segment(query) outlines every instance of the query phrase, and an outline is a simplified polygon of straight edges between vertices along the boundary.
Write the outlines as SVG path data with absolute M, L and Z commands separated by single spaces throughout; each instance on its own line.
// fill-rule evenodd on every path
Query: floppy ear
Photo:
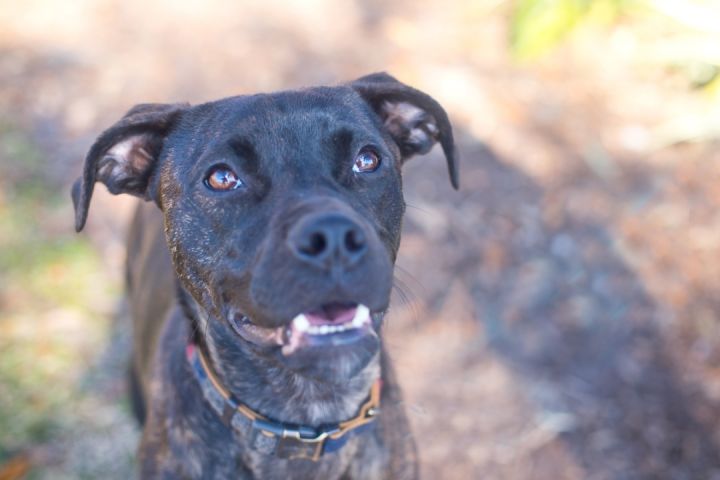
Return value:
M 455 148 L 452 129 L 447 114 L 440 104 L 428 95 L 400 82 L 385 72 L 363 76 L 349 85 L 358 92 L 380 117 L 399 148 L 404 161 L 414 155 L 427 153 L 438 140 L 441 144 L 446 158 L 451 183 L 456 190 L 459 186 L 458 173 L 458 156 Z
M 72 195 L 75 211 L 75 229 L 79 232 L 85 224 L 94 187 L 96 180 L 104 183 L 112 194 L 127 193 L 149 200 L 148 187 L 166 136 L 187 104 L 141 104 L 134 107 L 119 121 L 100 135 L 90 149 L 86 157 L 82 176 L 73 184 Z

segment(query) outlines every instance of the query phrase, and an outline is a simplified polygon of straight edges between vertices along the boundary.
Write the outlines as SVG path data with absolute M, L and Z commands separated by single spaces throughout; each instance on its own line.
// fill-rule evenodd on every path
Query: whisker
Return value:
M 395 268 L 396 269 L 395 274 L 401 274 L 414 283 L 415 287 L 419 289 L 422 295 L 422 298 L 427 298 L 428 296 L 427 291 L 424 285 L 408 270 L 401 266 L 400 264 L 396 263 Z M 407 285 L 407 283 L 403 281 L 404 284 Z M 406 288 L 409 290 L 411 288 Z
M 405 202 L 406 207 L 413 208 L 424 213 L 429 213 L 428 210 L 425 209 L 416 205 L 411 204 L 406 202 L 406 204 Z
M 208 338 L 208 332 L 210 321 L 208 318 L 205 322 L 205 326 L 204 339 L 206 339 Z M 207 341 L 209 340 L 205 340 Z
M 408 294 L 404 291 L 402 287 L 394 283 L 393 288 L 400 298 L 400 302 L 402 306 L 407 307 L 411 306 L 411 301 L 408 296 Z
M 411 323 L 415 324 L 419 323 L 420 315 L 420 310 L 419 303 L 415 300 L 417 297 L 407 285 L 400 279 L 394 276 L 393 288 L 400 298 L 402 305 L 410 310 Z

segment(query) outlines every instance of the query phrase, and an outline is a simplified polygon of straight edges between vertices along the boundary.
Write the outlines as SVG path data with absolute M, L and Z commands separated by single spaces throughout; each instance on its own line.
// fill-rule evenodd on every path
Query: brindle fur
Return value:
M 88 154 L 83 176 L 73 190 L 78 231 L 83 227 L 95 181 L 103 182 L 112 193 L 129 193 L 155 202 L 139 205 L 132 223 L 128 243 L 127 282 L 134 327 L 134 346 L 130 381 L 135 411 L 144 425 L 139 455 L 140 478 L 243 479 L 412 479 L 418 476 L 416 452 L 392 368 L 382 344 L 369 338 L 347 347 L 322 348 L 284 358 L 277 347 L 270 349 L 242 340 L 225 319 L 239 308 L 261 327 L 280 327 L 297 313 L 332 300 L 365 303 L 374 311 L 386 311 L 404 207 L 399 168 L 410 155 L 427 152 L 438 139 L 445 152 L 453 185 L 457 186 L 457 170 L 451 130 L 445 112 L 433 99 L 385 74 L 375 74 L 346 85 L 258 96 L 236 97 L 193 107 L 186 105 L 140 105 L 100 136 Z M 380 413 L 373 428 L 352 436 L 339 451 L 325 454 L 318 462 L 301 459 L 287 460 L 253 451 L 241 433 L 228 428 L 207 404 L 184 356 L 190 337 L 202 348 L 221 382 L 240 400 L 265 416 L 288 423 L 317 425 L 353 418 L 379 374 L 383 381 Z M 369 252 L 361 265 L 334 278 L 298 263 L 285 245 L 288 230 L 305 215 L 326 210 L 354 219 L 368 237 Z M 248 192 L 232 197 L 209 194 L 198 181 L 197 165 L 211 164 L 218 158 L 234 165 L 248 180 Z M 376 144 L 385 163 L 373 177 L 354 177 L 350 172 L 353 152 L 363 143 Z

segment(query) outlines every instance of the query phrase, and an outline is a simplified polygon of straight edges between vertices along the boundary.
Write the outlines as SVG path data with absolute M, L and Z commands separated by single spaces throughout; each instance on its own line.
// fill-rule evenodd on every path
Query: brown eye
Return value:
M 379 167 L 380 163 L 380 159 L 377 153 L 370 149 L 366 149 L 359 152 L 355 159 L 353 167 L 353 171 L 357 173 L 365 173 L 375 171 Z
M 224 191 L 233 190 L 241 186 L 242 182 L 232 170 L 226 166 L 217 166 L 212 169 L 205 180 L 205 184 L 211 189 L 217 191 Z

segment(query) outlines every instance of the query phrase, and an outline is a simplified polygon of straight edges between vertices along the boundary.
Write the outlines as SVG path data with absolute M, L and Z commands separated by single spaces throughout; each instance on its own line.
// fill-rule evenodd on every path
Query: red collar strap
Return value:
M 210 368 L 202 352 L 193 344 L 188 344 L 186 351 L 187 359 L 207 401 L 224 423 L 239 432 L 254 449 L 267 454 L 273 454 L 281 458 L 302 458 L 318 461 L 322 454 L 338 450 L 344 445 L 350 435 L 359 433 L 373 426 L 372 422 L 379 412 L 380 397 L 382 381 L 378 379 L 372 385 L 368 399 L 364 402 L 356 416 L 344 422 L 316 427 L 286 424 L 269 419 L 234 398 L 230 392 L 222 386 Z

